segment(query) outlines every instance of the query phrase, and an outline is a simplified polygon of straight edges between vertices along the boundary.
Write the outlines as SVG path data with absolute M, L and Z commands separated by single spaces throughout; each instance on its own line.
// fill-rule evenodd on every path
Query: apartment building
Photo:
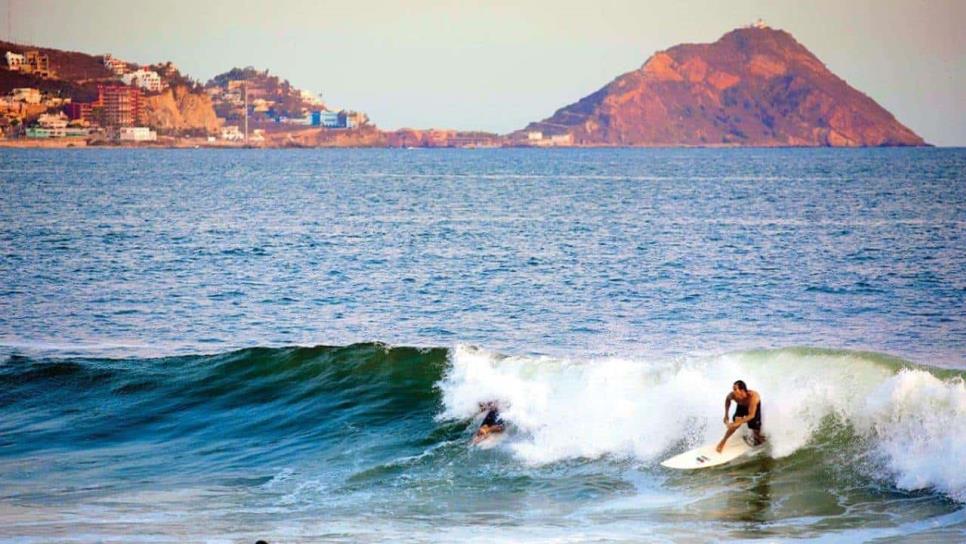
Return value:
M 45 78 L 51 78 L 54 74 L 50 67 L 49 56 L 38 51 L 28 51 L 24 53 L 24 62 L 21 67 L 21 72 L 30 73 Z
M 141 94 L 139 88 L 117 85 L 98 85 L 98 103 L 101 107 L 101 121 L 103 127 L 130 127 L 138 124 L 141 114 Z

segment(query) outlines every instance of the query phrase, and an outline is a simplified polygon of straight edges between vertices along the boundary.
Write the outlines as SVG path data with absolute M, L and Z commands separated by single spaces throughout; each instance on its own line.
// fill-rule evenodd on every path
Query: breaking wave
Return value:
M 444 419 L 465 419 L 476 413 L 478 402 L 497 399 L 516 433 L 506 446 L 518 459 L 536 466 L 571 459 L 612 456 L 654 465 L 672 451 L 718 440 L 723 433 L 723 402 L 733 380 L 742 379 L 761 394 L 764 425 L 773 458 L 783 458 L 807 451 L 810 455 L 834 455 L 842 451 L 852 452 L 851 462 L 861 466 L 869 476 L 888 480 L 903 490 L 935 489 L 958 501 L 966 503 L 966 386 L 961 372 L 921 368 L 881 354 L 802 348 L 743 352 L 675 361 L 649 361 L 615 358 L 588 361 L 506 356 L 467 346 L 457 346 L 451 354 L 451 365 L 441 383 Z

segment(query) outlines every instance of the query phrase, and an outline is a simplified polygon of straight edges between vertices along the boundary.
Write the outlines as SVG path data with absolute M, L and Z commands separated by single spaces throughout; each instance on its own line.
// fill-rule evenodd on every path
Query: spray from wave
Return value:
M 519 459 L 534 466 L 575 458 L 623 457 L 654 464 L 671 451 L 717 440 L 723 433 L 724 398 L 734 380 L 741 379 L 761 393 L 764 424 L 774 458 L 785 458 L 812 447 L 830 454 L 844 445 L 835 442 L 840 434 L 829 429 L 845 430 L 849 447 L 859 448 L 858 458 L 851 460 L 875 476 L 906 490 L 935 489 L 960 502 L 966 502 L 966 388 L 962 375 L 951 371 L 928 371 L 879 354 L 798 348 L 745 352 L 664 362 L 612 358 L 588 361 L 503 356 L 468 346 L 457 346 L 451 354 L 451 366 L 439 384 L 443 403 L 442 419 L 465 419 L 476 413 L 479 401 L 497 400 L 504 406 L 503 415 L 517 431 L 506 447 Z

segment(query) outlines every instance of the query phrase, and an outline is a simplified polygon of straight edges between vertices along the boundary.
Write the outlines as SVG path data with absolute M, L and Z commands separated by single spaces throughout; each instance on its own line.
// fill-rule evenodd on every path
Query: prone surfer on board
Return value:
M 495 402 L 478 403 L 482 413 L 485 410 L 486 414 L 479 428 L 475 434 L 472 441 L 476 444 L 486 439 L 492 434 L 500 433 L 504 431 L 505 425 L 499 413 L 499 408 Z
M 761 431 L 761 399 L 757 391 L 748 390 L 744 381 L 738 380 L 733 383 L 732 392 L 726 396 L 724 422 L 728 429 L 723 438 L 716 447 L 716 451 L 720 453 L 730 436 L 744 424 L 754 432 L 754 446 L 762 444 L 765 438 Z M 732 399 L 737 404 L 733 419 L 729 423 L 729 412 Z

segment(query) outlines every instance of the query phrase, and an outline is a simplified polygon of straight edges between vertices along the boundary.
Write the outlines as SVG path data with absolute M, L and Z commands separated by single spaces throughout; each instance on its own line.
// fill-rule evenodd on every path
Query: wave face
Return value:
M 362 344 L 343 347 L 326 347 L 242 350 L 218 355 L 124 360 L 73 359 L 67 360 L 37 360 L 14 356 L 0 366 L 0 406 L 4 406 L 0 429 L 0 454 L 5 459 L 60 454 L 85 456 L 90 450 L 134 448 L 135 455 L 120 455 L 117 464 L 103 463 L 96 473 L 110 478 L 130 469 L 139 474 L 142 461 L 157 463 L 157 473 L 207 474 L 327 453 L 338 456 L 340 444 L 361 429 L 376 433 L 375 443 L 388 439 L 395 429 L 411 425 L 425 428 L 431 422 L 437 401 L 432 385 L 439 379 L 446 359 L 446 349 L 388 348 L 379 344 Z M 147 468 L 143 474 L 151 479 L 154 469 Z
M 0 537 L 15 539 L 107 540 L 223 539 L 424 541 L 555 541 L 566 536 L 580 540 L 620 541 L 645 531 L 665 539 L 760 538 L 747 521 L 766 523 L 772 539 L 808 537 L 866 539 L 919 535 L 928 540 L 966 537 L 966 390 L 961 372 L 920 367 L 880 354 L 799 348 L 741 352 L 668 361 L 622 358 L 582 360 L 508 356 L 469 346 L 421 349 L 369 343 L 338 347 L 255 348 L 214 355 L 140 359 L 35 359 L 16 355 L 0 364 L 0 499 L 10 507 L 0 514 Z M 736 466 L 687 474 L 668 471 L 657 465 L 665 456 L 720 437 L 723 398 L 731 382 L 740 377 L 761 393 L 770 454 Z M 467 444 L 479 420 L 478 402 L 498 400 L 511 430 L 501 446 L 484 452 Z

